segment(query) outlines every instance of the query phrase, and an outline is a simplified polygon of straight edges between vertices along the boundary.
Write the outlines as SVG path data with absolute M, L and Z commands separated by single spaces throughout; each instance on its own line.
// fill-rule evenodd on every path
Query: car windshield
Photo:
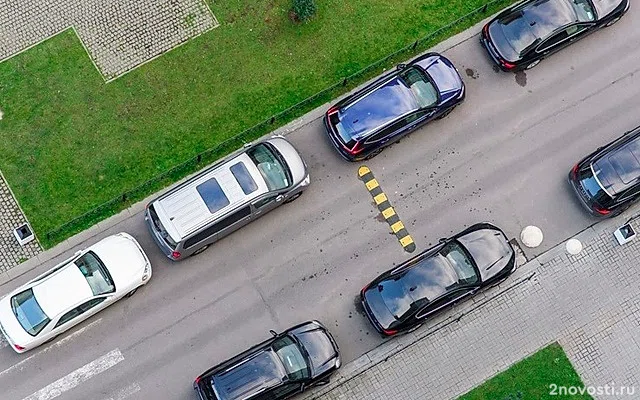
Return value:
M 416 101 L 421 108 L 430 107 L 436 104 L 438 99 L 438 93 L 435 87 L 429 80 L 426 75 L 415 67 L 411 67 L 404 71 L 400 76 L 405 85 L 409 88 L 416 100 Z
M 456 242 L 451 242 L 444 246 L 438 253 L 421 259 L 398 275 L 378 284 L 378 289 L 389 311 L 398 319 L 402 319 L 409 315 L 411 310 L 420 308 L 450 291 L 461 286 L 474 284 L 479 281 L 478 273 L 463 248 Z
M 286 188 L 291 185 L 288 168 L 276 153 L 269 147 L 266 144 L 262 143 L 247 151 L 247 153 L 251 159 L 256 165 L 267 185 L 270 191 L 278 190 Z
M 595 13 L 593 9 L 589 0 L 570 0 L 571 5 L 576 13 L 578 21 L 581 22 L 589 22 L 595 20 Z
M 50 321 L 49 317 L 43 311 L 37 301 L 31 288 L 16 295 L 11 298 L 11 304 L 13 312 L 22 327 L 32 336 L 36 336 Z
M 74 262 L 75 264 L 86 279 L 92 291 L 93 295 L 99 295 L 115 292 L 115 286 L 111 277 L 106 268 L 96 255 L 90 251 L 80 257 Z
M 289 380 L 294 381 L 309 378 L 309 367 L 303 354 L 297 343 L 290 337 L 285 336 L 273 342 L 272 348 L 281 360 L 285 368 Z
M 477 272 L 466 252 L 460 244 L 454 241 L 447 244 L 440 252 L 441 255 L 445 257 L 457 275 L 459 284 L 462 285 L 469 285 L 477 283 L 480 280 Z

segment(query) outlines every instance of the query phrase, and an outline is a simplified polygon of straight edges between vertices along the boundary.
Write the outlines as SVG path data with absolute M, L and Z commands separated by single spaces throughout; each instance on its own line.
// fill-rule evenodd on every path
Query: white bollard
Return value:
M 567 241 L 565 246 L 568 253 L 572 255 L 576 255 L 580 253 L 583 249 L 583 245 L 582 244 L 578 239 L 572 238 Z
M 526 246 L 530 248 L 538 247 L 542 243 L 543 239 L 543 234 L 540 228 L 533 226 L 526 226 L 522 231 L 520 236 L 522 243 Z

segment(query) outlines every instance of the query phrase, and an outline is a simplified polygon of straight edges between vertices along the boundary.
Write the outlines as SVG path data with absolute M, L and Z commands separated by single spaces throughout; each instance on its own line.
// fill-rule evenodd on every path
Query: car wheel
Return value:
M 369 160 L 373 158 L 382 152 L 382 148 L 381 148 L 374 150 L 374 151 L 365 157 L 364 158 L 363 160 Z
M 210 246 L 208 245 L 204 245 L 206 246 L 203 246 L 197 250 L 192 254 L 194 256 L 203 252 Z
M 605 27 L 608 27 L 614 24 L 620 20 L 621 19 L 620 15 L 619 17 L 617 17 L 605 24 Z
M 436 118 L 437 119 L 443 119 L 449 115 L 457 105 L 456 105 L 452 107 L 446 110 L 446 111 Z
M 301 196 L 302 192 L 301 192 L 296 193 L 296 194 L 289 198 L 284 202 L 285 204 L 293 202 L 295 200 Z
M 533 68 L 539 64 L 540 62 L 540 60 L 535 60 L 537 61 L 534 61 L 526 66 L 525 69 L 528 70 Z
M 127 298 L 129 298 L 133 296 L 137 291 L 139 287 L 136 287 L 136 288 L 132 290 L 124 296 Z

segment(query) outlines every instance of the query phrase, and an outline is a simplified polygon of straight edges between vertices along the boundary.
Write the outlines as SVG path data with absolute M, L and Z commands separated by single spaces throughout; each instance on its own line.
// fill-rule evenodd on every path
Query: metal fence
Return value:
M 381 67 L 386 66 L 389 62 L 397 60 L 402 56 L 414 55 L 443 35 L 465 22 L 479 15 L 483 15 L 497 6 L 511 3 L 515 0 L 492 0 L 448 24 L 437 29 L 429 34 L 359 70 L 317 93 L 247 129 L 213 147 L 208 149 L 135 187 L 52 230 L 46 233 L 44 243 L 45 247 L 49 247 L 80 231 L 121 210 L 134 201 L 138 201 L 167 185 L 195 171 L 219 157 L 272 130 L 276 123 L 281 124 L 289 121 L 315 106 L 319 105 L 321 100 L 328 101 L 338 94 L 345 91 L 347 87 L 360 83 L 369 77 L 379 73 Z

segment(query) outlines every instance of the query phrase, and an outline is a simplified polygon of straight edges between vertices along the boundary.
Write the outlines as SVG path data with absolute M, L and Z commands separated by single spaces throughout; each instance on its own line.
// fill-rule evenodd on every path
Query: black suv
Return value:
M 581 38 L 598 29 L 609 26 L 618 21 L 629 8 L 630 0 L 525 0 L 503 11 L 485 25 L 480 36 L 480 40 L 494 62 L 504 71 L 515 71 L 534 68 L 541 60 Z
M 196 378 L 193 386 L 202 400 L 276 400 L 285 399 L 303 391 L 308 387 L 329 382 L 329 377 L 341 364 L 336 342 L 323 325 L 316 321 L 310 321 L 291 328 L 281 334 L 271 331 L 273 337 L 226 361 L 208 370 Z
M 393 269 L 384 273 L 362 289 L 361 299 L 366 315 L 378 332 L 385 336 L 390 336 L 419 327 L 429 317 L 473 295 L 479 290 L 487 286 L 494 285 L 507 278 L 516 269 L 515 253 L 506 236 L 498 227 L 488 223 L 478 223 L 452 237 L 441 239 L 437 245 L 424 251 Z
M 457 70 L 447 58 L 436 53 L 429 53 L 415 59 L 408 64 L 399 64 L 396 70 L 382 77 L 329 108 L 323 119 L 327 133 L 333 145 L 344 158 L 350 161 L 357 161 L 374 157 L 386 146 L 398 140 L 404 135 L 432 119 L 445 117 L 452 109 L 463 101 L 465 96 L 465 86 Z
M 611 216 L 619 214 L 640 198 L 640 125 L 606 146 L 599 148 L 579 162 L 570 170 L 568 179 L 581 204 L 594 216 Z

